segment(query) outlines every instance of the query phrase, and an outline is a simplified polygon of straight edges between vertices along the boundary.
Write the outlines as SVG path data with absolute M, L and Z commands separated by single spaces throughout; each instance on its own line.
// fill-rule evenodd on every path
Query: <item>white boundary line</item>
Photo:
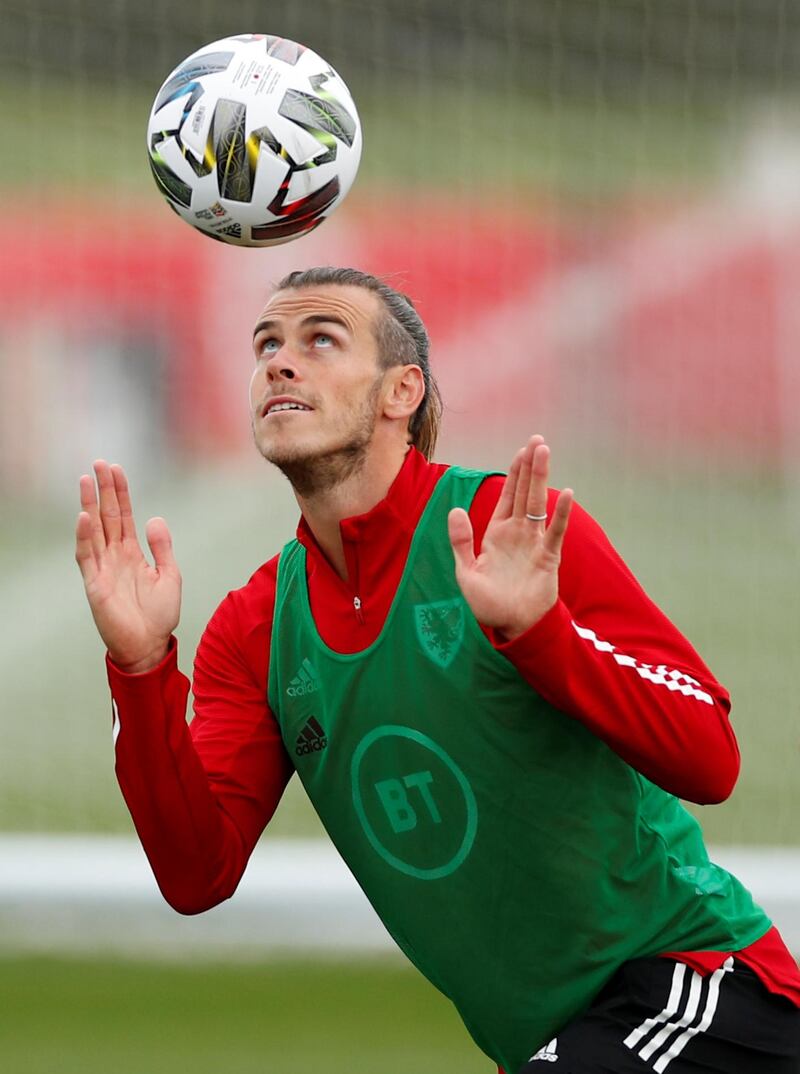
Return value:
M 139 842 L 133 837 L 0 835 L 0 952 L 108 952 L 147 957 L 189 955 L 257 958 L 276 951 L 297 956 L 346 953 L 387 953 L 397 950 L 333 846 L 325 840 L 266 839 L 256 850 L 234 899 L 197 917 L 184 917 L 173 912 L 160 896 Z M 710 858 L 737 874 L 776 923 L 793 952 L 800 956 L 800 848 L 716 847 Z

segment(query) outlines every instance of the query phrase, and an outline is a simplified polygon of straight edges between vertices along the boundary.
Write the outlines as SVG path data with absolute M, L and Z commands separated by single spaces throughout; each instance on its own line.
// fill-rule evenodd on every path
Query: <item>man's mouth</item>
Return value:
M 308 412 L 314 410 L 310 406 L 298 400 L 285 397 L 278 397 L 268 401 L 262 409 L 262 417 L 264 417 L 283 412 L 292 411 Z

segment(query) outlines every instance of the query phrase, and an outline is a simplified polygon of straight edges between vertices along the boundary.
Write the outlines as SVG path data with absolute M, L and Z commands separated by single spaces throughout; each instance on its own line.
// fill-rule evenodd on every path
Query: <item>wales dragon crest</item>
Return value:
M 416 632 L 425 653 L 434 663 L 443 668 L 447 668 L 453 661 L 463 643 L 465 621 L 463 601 L 459 598 L 449 600 L 415 605 L 414 609 Z

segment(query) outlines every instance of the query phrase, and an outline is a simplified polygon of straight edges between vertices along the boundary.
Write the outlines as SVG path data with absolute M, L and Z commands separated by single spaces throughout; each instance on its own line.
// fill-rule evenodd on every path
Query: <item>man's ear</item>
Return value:
M 411 417 L 419 407 L 425 395 L 424 377 L 421 368 L 417 365 L 410 364 L 403 366 L 395 366 L 388 369 L 385 375 L 383 412 L 385 416 L 393 420 L 400 420 Z

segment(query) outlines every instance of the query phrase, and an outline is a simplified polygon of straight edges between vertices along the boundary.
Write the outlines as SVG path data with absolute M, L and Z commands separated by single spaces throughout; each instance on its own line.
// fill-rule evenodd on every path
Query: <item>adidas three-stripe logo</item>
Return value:
M 315 717 L 311 715 L 297 738 L 295 752 L 299 757 L 315 752 L 319 752 L 327 747 L 328 743 L 326 733 Z
M 666 1007 L 656 1016 L 647 1019 L 624 1040 L 625 1046 L 632 1050 L 658 1074 L 662 1074 L 682 1051 L 694 1036 L 707 1031 L 717 1010 L 720 988 L 724 975 L 733 971 L 733 958 L 731 955 L 720 968 L 707 977 L 692 971 L 683 963 L 676 963 Z
M 303 661 L 296 674 L 291 680 L 286 692 L 289 697 L 298 697 L 307 695 L 315 692 L 319 689 L 319 685 L 315 669 L 309 660 L 306 657 Z

